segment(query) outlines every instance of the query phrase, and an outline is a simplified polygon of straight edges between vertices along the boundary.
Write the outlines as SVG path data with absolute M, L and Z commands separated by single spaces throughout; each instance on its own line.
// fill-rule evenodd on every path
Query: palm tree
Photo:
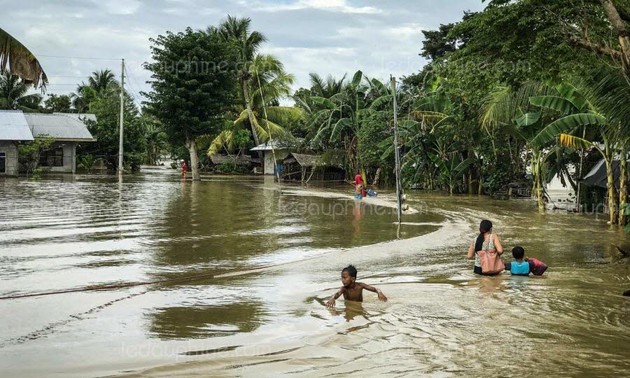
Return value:
M 97 98 L 103 96 L 109 91 L 114 90 L 118 91 L 119 87 L 114 75 L 111 70 L 107 69 L 104 70 L 94 71 L 88 79 L 88 83 L 83 82 L 77 86 L 76 93 L 71 93 L 72 103 L 75 110 L 79 113 L 83 113 L 89 111 L 89 104 Z
M 244 108 L 247 114 L 255 144 L 258 145 L 260 142 L 251 102 L 251 90 L 254 78 L 250 71 L 251 66 L 261 45 L 266 41 L 266 37 L 262 34 L 256 31 L 250 32 L 251 18 L 239 18 L 228 16 L 226 21 L 221 24 L 218 30 L 220 35 L 223 39 L 234 43 L 238 51 L 239 58 L 238 67 L 238 77 L 241 91 L 240 93 Z M 262 159 L 262 153 L 259 154 Z
M 314 104 L 321 109 L 312 114 L 311 127 L 317 128 L 317 132 L 312 142 L 323 148 L 331 147 L 341 147 L 345 150 L 351 170 L 355 172 L 361 168 L 358 158 L 358 134 L 362 119 L 369 110 L 370 105 L 367 100 L 366 95 L 370 88 L 362 82 L 364 77 L 362 71 L 357 71 L 353 76 L 352 80 L 343 86 L 341 90 L 328 98 L 316 96 L 311 98 Z
M 321 78 L 318 74 L 314 73 L 309 74 L 311 85 L 311 93 L 316 96 L 327 98 L 331 97 L 342 90 L 346 76 L 345 74 L 341 79 L 337 80 L 331 74 L 325 80 Z
M 8 71 L 22 79 L 24 84 L 28 85 L 32 84 L 35 87 L 45 87 L 49 81 L 40 63 L 33 54 L 26 47 L 4 30 L 0 28 L 0 74 L 4 74 Z
M 88 79 L 88 83 L 87 85 L 95 90 L 97 94 L 104 94 L 106 91 L 118 86 L 118 82 L 115 80 L 115 76 L 109 68 L 104 70 L 94 71 Z
M 299 121 L 304 115 L 303 110 L 295 107 L 278 106 L 279 99 L 289 95 L 294 78 L 293 76 L 285 72 L 282 63 L 276 58 L 270 55 L 257 55 L 254 59 L 250 68 L 253 84 L 253 90 L 248 92 L 249 96 L 248 101 L 252 110 L 242 109 L 232 126 L 219 134 L 212 142 L 208 151 L 208 155 L 216 154 L 221 148 L 225 148 L 228 152 L 232 152 L 237 145 L 234 139 L 239 135 L 238 130 L 247 125 L 256 130 L 259 140 L 266 142 L 273 138 L 280 139 L 287 134 L 286 127 Z
M 37 111 L 42 100 L 42 96 L 38 94 L 27 94 L 29 87 L 22 79 L 10 72 L 0 75 L 0 109 L 17 109 L 25 111 Z

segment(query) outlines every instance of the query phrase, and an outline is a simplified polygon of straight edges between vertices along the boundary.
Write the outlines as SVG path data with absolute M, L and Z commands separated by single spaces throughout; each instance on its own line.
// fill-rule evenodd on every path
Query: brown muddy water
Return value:
M 404 216 L 404 224 L 398 230 L 389 192 L 361 202 L 351 199 L 351 187 L 303 190 L 259 178 L 208 177 L 198 183 L 184 182 L 171 170 L 154 170 L 118 183 L 115 179 L 89 178 L 32 181 L 0 178 L 0 297 L 143 282 L 154 284 L 114 289 L 0 300 L 0 374 L 7 377 L 186 376 L 345 376 L 349 375 L 400 376 L 540 376 L 623 376 L 630 372 L 630 300 L 620 294 L 630 288 L 630 262 L 620 258 L 612 244 L 630 245 L 628 237 L 606 225 L 604 216 L 553 213 L 538 215 L 532 203 L 408 193 L 409 203 L 418 213 Z M 464 253 L 481 218 L 491 219 L 507 250 L 517 244 L 551 266 L 544 277 L 475 277 Z M 390 299 L 385 304 L 366 291 L 363 304 L 338 302 L 334 310 L 323 305 L 340 285 L 340 270 L 349 263 L 357 265 L 360 280 L 380 288 Z

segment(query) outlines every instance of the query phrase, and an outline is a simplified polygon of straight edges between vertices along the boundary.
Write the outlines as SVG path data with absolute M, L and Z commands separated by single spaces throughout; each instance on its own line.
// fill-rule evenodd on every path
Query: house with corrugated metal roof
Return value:
M 43 113 L 24 113 L 18 110 L 0 110 L 0 175 L 17 175 L 19 171 L 18 156 L 18 148 L 20 144 L 32 142 L 37 137 L 50 137 L 54 139 L 54 143 L 46 150 L 41 153 L 38 167 L 44 171 L 64 173 L 76 173 L 76 148 L 80 143 L 91 142 L 95 141 L 87 127 L 85 120 L 97 121 L 93 114 L 82 115 L 78 114 L 58 113 L 47 114 Z
M 289 154 L 292 147 L 290 144 L 284 141 L 271 140 L 250 149 L 250 151 L 263 153 L 263 173 L 266 175 L 274 175 L 277 162 L 286 158 Z

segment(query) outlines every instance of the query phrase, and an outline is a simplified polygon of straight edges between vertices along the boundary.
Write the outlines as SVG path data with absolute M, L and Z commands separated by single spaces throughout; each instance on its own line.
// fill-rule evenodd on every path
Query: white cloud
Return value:
M 306 9 L 319 10 L 352 14 L 375 14 L 380 13 L 383 11 L 375 7 L 366 6 L 362 7 L 356 7 L 352 6 L 345 0 L 300 0 L 290 3 L 288 3 L 269 5 L 262 2 L 256 2 L 252 7 L 251 2 L 241 1 L 242 4 L 248 3 L 251 8 L 263 12 L 280 12 L 302 10 Z
M 114 15 L 131 15 L 136 13 L 142 4 L 137 0 L 97 0 L 93 2 L 99 7 L 102 7 L 107 13 Z
M 120 58 L 125 57 L 129 74 L 129 87 L 133 94 L 150 89 L 146 83 L 151 74 L 141 65 L 151 59 L 149 38 L 154 38 L 168 30 L 178 32 L 187 28 L 204 29 L 211 25 L 218 25 L 228 15 L 252 18 L 251 29 L 264 33 L 270 41 L 263 46 L 263 52 L 275 54 L 284 64 L 287 71 L 296 77 L 294 89 L 310 86 L 308 73 L 317 73 L 324 77 L 331 75 L 340 78 L 346 73 L 350 76 L 360 68 L 367 76 L 387 80 L 390 74 L 397 76 L 409 75 L 422 69 L 423 61 L 419 55 L 422 45 L 421 29 L 436 29 L 440 24 L 460 20 L 464 10 L 480 10 L 483 5 L 480 0 L 418 0 L 414 1 L 382 0 L 190 0 L 71 0 L 43 2 L 38 0 L 22 0 L 4 11 L 2 28 L 16 37 L 39 57 L 51 81 L 48 93 L 70 93 L 95 70 L 110 69 L 119 76 Z

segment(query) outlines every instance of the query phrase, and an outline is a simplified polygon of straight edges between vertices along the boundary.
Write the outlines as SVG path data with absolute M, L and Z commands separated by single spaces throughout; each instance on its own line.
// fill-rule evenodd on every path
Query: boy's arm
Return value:
M 387 301 L 387 297 L 378 289 L 372 286 L 362 283 L 360 283 L 361 287 L 366 290 L 377 293 L 378 295 L 378 299 L 382 301 Z
M 506 262 L 504 263 L 505 267 L 504 270 L 508 271 L 511 270 L 511 262 Z
M 345 291 L 345 287 L 341 287 L 341 289 L 328 300 L 327 305 L 329 307 L 334 307 L 336 299 L 340 297 L 343 293 Z

